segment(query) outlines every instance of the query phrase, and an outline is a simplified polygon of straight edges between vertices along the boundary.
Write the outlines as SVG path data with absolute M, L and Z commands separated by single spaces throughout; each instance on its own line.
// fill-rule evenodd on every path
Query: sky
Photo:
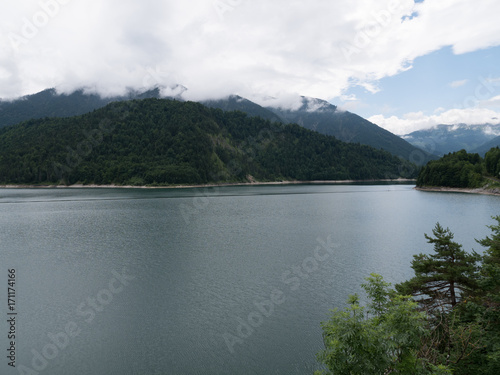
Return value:
M 500 1 L 491 0 L 178 0 L 24 0 L 4 3 L 0 17 L 0 98 L 7 100 L 54 87 L 61 93 L 68 93 L 80 88 L 106 96 L 126 93 L 127 89 L 145 90 L 158 85 L 164 95 L 180 95 L 187 100 L 215 99 L 237 94 L 263 105 L 295 108 L 301 95 L 323 99 L 366 118 L 396 134 L 403 134 L 445 123 L 500 123 Z

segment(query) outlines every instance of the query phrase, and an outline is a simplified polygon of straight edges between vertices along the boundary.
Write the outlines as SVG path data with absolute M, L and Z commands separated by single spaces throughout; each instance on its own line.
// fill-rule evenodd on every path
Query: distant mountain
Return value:
M 49 89 L 11 101 L 0 101 L 0 128 L 7 126 L 16 124 L 28 120 L 49 117 L 70 117 L 84 114 L 103 107 L 112 102 L 151 98 L 161 98 L 162 96 L 159 88 L 155 88 L 145 92 L 130 91 L 126 96 L 102 97 L 96 94 L 86 93 L 82 90 L 78 90 L 70 94 L 58 94 L 55 89 Z M 259 105 L 239 96 L 234 95 L 227 98 L 219 100 L 210 100 L 201 102 L 202 104 L 212 108 L 217 108 L 227 111 L 239 110 L 255 117 L 260 117 L 272 121 L 284 121 L 280 117 L 271 111 Z M 180 97 L 175 99 L 182 100 Z
M 69 95 L 58 95 L 55 89 L 48 89 L 36 94 L 26 96 L 13 101 L 0 101 L 0 128 L 31 119 L 50 117 L 67 117 L 87 113 L 97 108 L 103 107 L 111 101 L 94 94 L 84 94 L 83 91 L 77 91 Z
M 399 137 L 352 113 L 338 110 L 336 106 L 322 100 L 302 97 L 302 107 L 295 110 L 269 107 L 265 108 L 240 96 L 231 96 L 224 99 L 201 102 L 208 107 L 221 109 L 225 111 L 232 111 L 236 110 L 244 112 L 251 116 L 257 116 L 263 119 L 276 122 L 295 123 L 306 128 L 327 135 L 332 135 L 340 140 L 351 143 L 358 143 L 371 146 L 377 149 L 383 149 L 393 154 L 421 165 L 435 157 L 420 150 Z M 157 88 L 143 93 L 131 92 L 124 96 L 103 98 L 95 94 L 88 94 L 81 90 L 68 94 L 57 95 L 56 90 L 51 89 L 13 101 L 0 101 L 0 128 L 28 120 L 49 117 L 67 117 L 84 114 L 103 107 L 112 102 L 148 98 L 161 98 L 161 90 Z
M 160 90 L 158 88 L 144 92 L 139 92 L 131 91 L 125 96 L 119 96 L 104 98 L 96 94 L 92 94 L 86 93 L 82 90 L 78 90 L 70 94 L 58 94 L 55 89 L 48 89 L 33 95 L 29 95 L 13 101 L 0 101 L 0 128 L 19 123 L 23 121 L 48 117 L 69 117 L 84 114 L 103 107 L 111 102 L 135 99 L 156 98 L 160 98 Z
M 160 185 L 255 181 L 308 180 L 381 179 L 416 176 L 416 168 L 408 162 L 389 153 L 363 145 L 349 143 L 291 124 L 276 123 L 236 111 L 230 112 L 209 108 L 198 103 L 161 99 L 145 99 L 112 103 L 103 108 L 84 115 L 68 118 L 46 118 L 28 121 L 0 129 L 0 182 L 6 184 L 75 184 Z
M 390 132 L 351 112 L 339 110 L 336 106 L 329 103 L 323 100 L 304 97 L 302 99 L 302 105 L 299 109 L 295 110 L 276 108 L 268 108 L 289 123 L 296 123 L 308 129 L 317 131 L 323 134 L 332 135 L 343 141 L 351 143 L 358 143 L 368 145 L 378 149 L 383 149 L 403 158 L 422 165 L 428 161 L 437 158 L 432 155 L 423 151 Z
M 413 145 L 434 154 L 441 156 L 464 149 L 468 152 L 478 152 L 484 155 L 490 148 L 500 144 L 499 140 L 495 145 L 489 146 L 489 142 L 500 135 L 500 124 L 494 125 L 489 124 L 479 125 L 473 125 L 460 124 L 456 125 L 439 125 L 431 129 L 417 131 L 401 137 Z
M 286 122 L 279 116 L 272 111 L 246 99 L 236 95 L 233 95 L 225 99 L 204 101 L 203 100 L 202 104 L 211 108 L 216 108 L 221 109 L 224 111 L 240 111 L 246 113 L 250 116 L 255 117 L 260 117 L 263 119 L 272 121 L 277 122 Z
M 477 153 L 482 156 L 484 157 L 487 152 L 492 148 L 500 147 L 500 136 L 498 136 L 478 147 L 472 150 L 471 152 Z

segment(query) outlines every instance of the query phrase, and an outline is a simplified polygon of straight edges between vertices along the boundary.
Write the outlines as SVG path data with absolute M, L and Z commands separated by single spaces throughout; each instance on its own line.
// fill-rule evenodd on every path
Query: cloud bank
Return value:
M 488 77 L 490 78 L 480 78 L 477 85 L 470 95 L 464 97 L 462 103 L 457 103 L 453 109 L 437 108 L 432 115 L 425 114 L 421 111 L 408 113 L 401 117 L 393 116 L 375 115 L 368 118 L 368 120 L 384 128 L 397 135 L 405 135 L 417 130 L 432 128 L 441 124 L 449 125 L 460 124 L 476 125 L 491 124 L 500 124 L 500 78 Z M 455 83 L 456 88 L 462 86 L 462 82 L 466 83 L 468 81 L 457 81 L 460 83 Z
M 428 0 L 418 3 L 411 0 L 368 1 L 364 0 L 188 0 L 184 1 L 128 0 L 26 0 L 5 4 L 0 15 L 0 97 L 9 98 L 36 92 L 53 86 L 63 93 L 82 87 L 107 95 L 121 94 L 128 88 L 145 89 L 155 85 L 163 87 L 166 92 L 178 90 L 177 83 L 189 89 L 182 94 L 187 99 L 196 100 L 216 98 L 235 93 L 252 99 L 289 97 L 295 93 L 327 100 L 341 96 L 351 85 L 361 85 L 375 92 L 377 80 L 410 69 L 413 59 L 446 46 L 452 46 L 454 53 L 460 54 L 500 44 L 499 2 L 495 0 Z M 383 119 L 382 124 L 389 124 L 392 119 Z
M 401 118 L 396 116 L 385 117 L 384 115 L 377 115 L 369 117 L 368 120 L 376 124 L 397 135 L 405 135 L 417 130 L 425 129 L 429 129 L 441 124 L 449 125 L 462 124 L 474 125 L 491 124 L 500 124 L 500 111 L 484 108 L 468 108 L 466 109 L 451 109 L 438 114 L 430 115 L 426 115 L 422 112 L 414 112 L 406 114 Z

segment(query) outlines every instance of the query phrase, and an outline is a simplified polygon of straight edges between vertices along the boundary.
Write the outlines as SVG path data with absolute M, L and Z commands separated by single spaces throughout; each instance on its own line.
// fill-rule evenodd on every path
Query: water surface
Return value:
M 483 250 L 473 239 L 488 236 L 492 215 L 500 214 L 499 197 L 448 193 L 418 192 L 410 185 L 292 185 L 288 186 L 246 186 L 198 189 L 0 189 L 0 279 L 7 283 L 7 268 L 15 268 L 18 276 L 16 288 L 17 326 L 17 364 L 32 368 L 38 364 L 41 374 L 67 375 L 134 374 L 310 374 L 317 368 L 315 355 L 322 347 L 320 322 L 326 320 L 329 309 L 343 306 L 348 294 L 360 292 L 359 285 L 370 272 L 379 272 L 390 282 L 400 282 L 412 276 L 410 265 L 413 254 L 433 251 L 422 234 L 431 233 L 436 221 L 451 229 L 465 249 Z M 0 347 L 7 349 L 7 322 L 2 314 Z M 6 312 L 6 288 L 0 288 L 1 311 Z M 0 366 L 2 374 L 16 373 L 4 359 Z M 64 339 L 67 328 L 78 328 L 78 335 Z M 45 353 L 48 358 L 32 362 L 37 353 Z

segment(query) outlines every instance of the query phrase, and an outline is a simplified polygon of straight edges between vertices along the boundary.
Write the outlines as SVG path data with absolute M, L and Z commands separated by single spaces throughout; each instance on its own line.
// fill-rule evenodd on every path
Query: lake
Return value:
M 424 192 L 414 190 L 412 185 L 376 185 L 276 185 L 178 189 L 0 189 L 0 291 L 0 346 L 5 354 L 10 347 L 7 296 L 8 269 L 15 269 L 15 332 L 15 369 L 8 366 L 9 360 L 3 356 L 0 364 L 1 374 L 35 373 L 52 375 L 207 374 L 311 374 L 318 366 L 314 355 L 323 348 L 320 322 L 326 320 L 330 309 L 343 307 L 349 294 L 361 292 L 360 283 L 372 272 L 380 273 L 392 284 L 412 277 L 410 265 L 413 254 L 433 251 L 423 236 L 431 233 L 436 221 L 450 228 L 465 249 L 483 250 L 475 241 L 490 234 L 491 216 L 500 214 L 500 198 L 495 196 Z

